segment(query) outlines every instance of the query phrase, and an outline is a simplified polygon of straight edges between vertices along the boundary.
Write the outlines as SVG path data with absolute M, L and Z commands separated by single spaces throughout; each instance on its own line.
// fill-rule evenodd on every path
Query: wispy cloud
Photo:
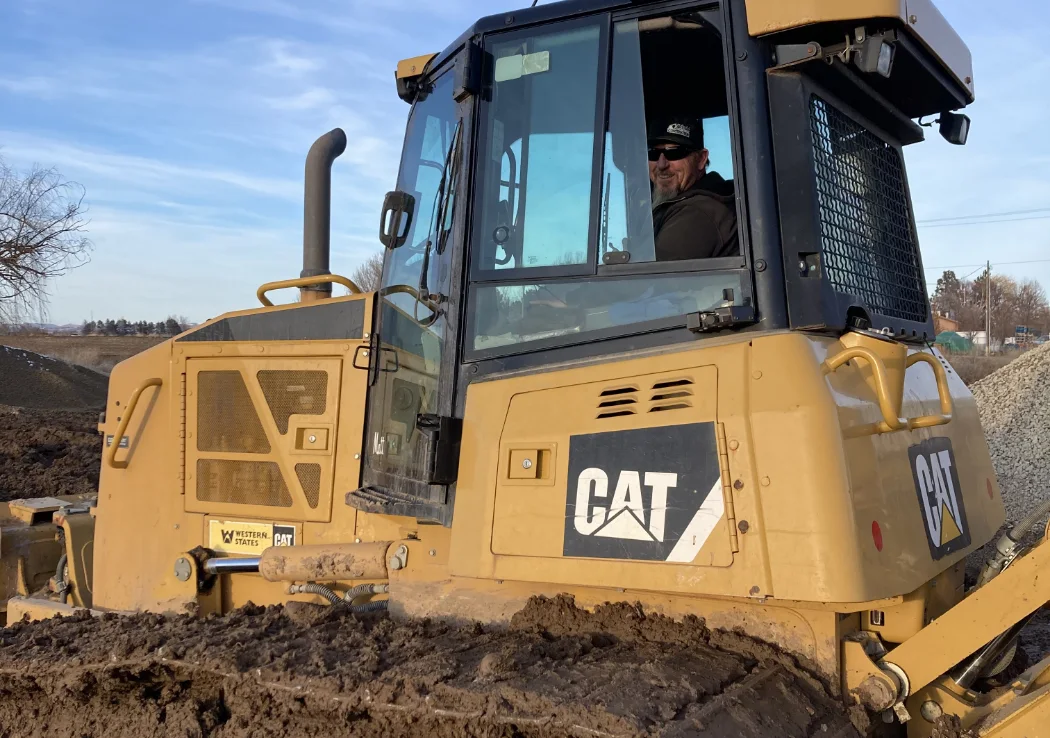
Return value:
M 257 283 L 299 272 L 303 157 L 316 136 L 338 125 L 347 132 L 349 147 L 333 168 L 333 266 L 347 272 L 374 248 L 381 196 L 394 185 L 408 107 L 396 98 L 392 73 L 398 59 L 443 48 L 479 17 L 503 9 L 481 0 L 178 0 L 146 4 L 133 0 L 0 0 L 0 24 L 6 35 L 0 50 L 0 154 L 13 164 L 54 166 L 85 186 L 92 208 L 91 234 L 97 245 L 91 263 L 53 284 L 52 318 L 72 322 L 91 313 L 159 316 L 173 311 L 199 318 L 250 304 Z M 1050 76 L 1050 55 L 1042 41 L 1050 32 L 1050 9 L 1024 0 L 1002 0 L 993 7 L 977 0 L 944 0 L 942 9 L 974 50 L 978 96 L 970 145 L 952 148 L 937 137 L 906 152 L 916 206 L 920 219 L 1050 206 L 1050 178 L 1042 128 L 1050 116 L 1050 99 L 1038 94 Z M 1050 252 L 1049 221 L 920 230 L 927 265 L 1014 260 Z M 1024 267 L 1050 287 L 1050 268 Z

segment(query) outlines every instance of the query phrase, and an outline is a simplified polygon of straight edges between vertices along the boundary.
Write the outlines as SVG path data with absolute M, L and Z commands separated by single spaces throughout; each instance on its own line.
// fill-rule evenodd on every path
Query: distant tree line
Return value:
M 123 318 L 115 320 L 111 319 L 94 321 L 84 321 L 80 331 L 81 335 L 126 336 L 175 336 L 182 332 L 191 325 L 185 317 L 170 316 L 162 321 L 155 322 L 143 321 L 129 321 Z
M 1045 289 L 1035 280 L 1030 278 L 1016 280 L 1004 275 L 991 275 L 990 285 L 988 272 L 984 270 L 973 280 L 960 278 L 952 271 L 945 271 L 937 281 L 931 307 L 940 314 L 960 322 L 960 333 L 966 335 L 985 330 L 986 308 L 990 318 L 992 346 L 1014 335 L 1016 328 L 1024 325 L 1032 334 L 1045 335 L 1050 331 L 1050 306 Z

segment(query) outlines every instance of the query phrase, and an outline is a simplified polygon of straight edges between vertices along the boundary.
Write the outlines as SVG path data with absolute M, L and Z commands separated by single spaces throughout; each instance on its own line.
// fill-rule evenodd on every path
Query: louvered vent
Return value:
M 638 393 L 639 389 L 634 386 L 624 386 L 608 388 L 602 391 L 599 396 L 598 411 L 597 419 L 610 418 L 637 414 Z
M 691 398 L 693 394 L 693 380 L 686 378 L 671 380 L 666 380 L 653 384 L 650 402 L 649 412 L 659 412 L 677 410 L 692 407 Z

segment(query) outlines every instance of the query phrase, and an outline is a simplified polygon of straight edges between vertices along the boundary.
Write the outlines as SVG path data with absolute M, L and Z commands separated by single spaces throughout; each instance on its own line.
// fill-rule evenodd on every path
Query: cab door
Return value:
M 470 98 L 458 104 L 454 98 L 457 73 L 449 62 L 423 80 L 410 115 L 396 189 L 410 196 L 411 219 L 399 245 L 385 252 L 382 286 L 377 294 L 377 320 L 372 342 L 362 487 L 347 497 L 348 504 L 368 512 L 411 516 L 431 522 L 451 524 L 449 486 L 454 480 L 458 457 L 459 421 L 452 417 L 453 393 L 455 302 L 451 299 L 459 279 L 453 266 L 460 250 L 457 221 L 463 198 L 457 197 L 464 153 Z

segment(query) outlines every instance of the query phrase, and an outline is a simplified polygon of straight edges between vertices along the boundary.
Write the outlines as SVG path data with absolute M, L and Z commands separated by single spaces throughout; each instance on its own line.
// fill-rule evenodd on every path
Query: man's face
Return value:
M 691 151 L 683 158 L 672 160 L 662 153 L 657 160 L 649 162 L 649 171 L 658 199 L 663 200 L 675 197 L 689 188 L 701 177 L 708 163 L 709 154 L 706 148 L 698 151 Z M 683 153 L 683 148 L 671 143 L 657 143 L 652 148 L 653 152 L 657 150 L 671 152 L 672 157 L 679 153 Z

